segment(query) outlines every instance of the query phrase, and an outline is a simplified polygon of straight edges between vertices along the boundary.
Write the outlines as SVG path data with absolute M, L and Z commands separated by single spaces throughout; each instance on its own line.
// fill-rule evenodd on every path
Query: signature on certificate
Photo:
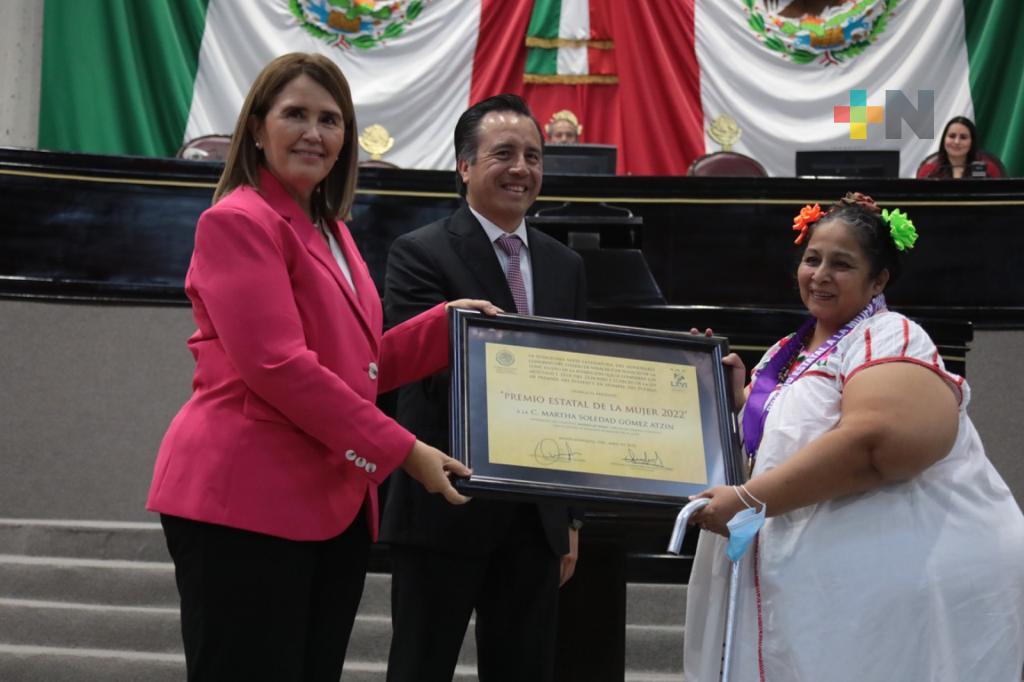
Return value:
M 632 448 L 628 448 L 627 453 L 623 460 L 627 464 L 638 466 L 658 468 L 667 468 L 664 464 L 658 452 L 644 450 L 638 453 Z
M 574 449 L 567 440 L 563 440 L 560 444 L 557 439 L 551 438 L 546 438 L 539 441 L 534 448 L 534 457 L 538 463 L 546 465 L 554 464 L 560 462 L 566 462 L 583 461 L 580 457 L 582 453 Z

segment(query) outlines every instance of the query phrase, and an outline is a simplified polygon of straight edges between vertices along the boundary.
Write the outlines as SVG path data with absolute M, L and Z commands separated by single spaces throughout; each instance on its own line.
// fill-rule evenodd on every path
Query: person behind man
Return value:
M 558 587 L 573 575 L 579 526 L 565 506 L 473 500 L 462 513 L 453 513 L 419 491 L 408 475 L 393 476 L 383 519 L 382 540 L 391 544 L 393 636 L 388 664 L 388 681 L 431 682 L 452 679 L 471 613 L 475 610 L 479 678 L 484 682 L 500 680 L 541 682 L 552 679 L 555 649 Z M 462 114 L 455 128 L 456 186 L 467 202 L 450 216 L 397 238 L 390 249 L 386 277 L 385 310 L 389 324 L 397 324 L 455 295 L 486 296 L 505 311 L 565 318 L 582 318 L 585 313 L 585 284 L 582 258 L 561 243 L 525 225 L 524 217 L 540 191 L 543 167 L 541 130 L 526 104 L 516 95 L 497 95 L 476 104 Z M 432 444 L 448 444 L 448 375 L 442 374 L 409 386 L 398 395 L 397 419 Z
M 579 144 L 582 128 L 577 117 L 572 111 L 566 109 L 554 113 L 545 128 L 548 138 L 548 144 L 556 145 L 573 144 Z

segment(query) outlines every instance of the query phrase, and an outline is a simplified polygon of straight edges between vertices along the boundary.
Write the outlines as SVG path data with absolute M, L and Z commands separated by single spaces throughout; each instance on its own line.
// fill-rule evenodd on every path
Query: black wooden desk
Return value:
M 964 180 L 549 176 L 535 209 L 605 203 L 625 208 L 643 222 L 620 242 L 607 245 L 641 248 L 667 304 L 783 308 L 800 305 L 793 280 L 796 253 L 790 228 L 792 217 L 805 202 L 829 203 L 850 189 L 869 193 L 884 205 L 901 207 L 911 215 L 921 236 L 889 298 L 895 308 L 920 317 L 966 319 L 983 328 L 1007 329 L 1024 327 L 1024 282 L 1018 273 L 1024 241 L 1024 179 Z M 195 219 L 209 204 L 220 168 L 218 163 L 60 153 L 0 148 L 0 234 L 5 248 L 0 251 L 0 295 L 30 295 L 183 303 L 182 282 L 192 247 Z M 458 204 L 452 172 L 365 168 L 360 170 L 358 197 L 349 225 L 379 287 L 382 283 L 388 246 L 396 236 L 451 212 Z

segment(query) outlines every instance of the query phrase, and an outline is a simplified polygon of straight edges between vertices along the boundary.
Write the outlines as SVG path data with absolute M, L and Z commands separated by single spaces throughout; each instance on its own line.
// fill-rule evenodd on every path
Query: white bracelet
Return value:
M 748 489 L 746 488 L 745 484 L 740 484 L 739 488 L 740 487 L 744 493 L 757 503 L 761 505 L 762 507 L 766 507 L 766 504 L 750 493 Z
M 748 509 L 754 509 L 744 498 L 739 489 L 739 486 L 732 486 L 732 488 L 740 500 L 743 505 Z

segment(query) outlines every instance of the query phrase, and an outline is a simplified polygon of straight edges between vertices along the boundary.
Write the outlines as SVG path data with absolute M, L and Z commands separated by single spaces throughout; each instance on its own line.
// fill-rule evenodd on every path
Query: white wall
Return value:
M 0 517 L 140 520 L 151 519 L 143 507 L 159 443 L 172 417 L 189 394 L 194 362 L 184 343 L 195 328 L 189 307 L 74 304 L 0 300 Z M 1014 492 L 1019 503 L 1024 503 L 1024 458 L 1020 457 L 1024 433 L 1024 400 L 1019 389 L 1023 377 L 1019 358 L 1024 357 L 1024 331 L 978 332 L 968 358 L 968 376 L 974 393 L 969 410 L 991 459 Z
M 983 441 L 988 456 L 1013 491 L 1019 504 L 1024 508 L 1024 402 L 1024 393 L 1020 389 L 1024 376 L 1024 331 L 976 331 L 967 358 L 967 373 L 972 392 L 968 412 Z
M 36 147 L 38 138 L 39 98 L 40 94 L 43 15 L 44 0 L 1 0 L 0 5 L 0 146 Z

